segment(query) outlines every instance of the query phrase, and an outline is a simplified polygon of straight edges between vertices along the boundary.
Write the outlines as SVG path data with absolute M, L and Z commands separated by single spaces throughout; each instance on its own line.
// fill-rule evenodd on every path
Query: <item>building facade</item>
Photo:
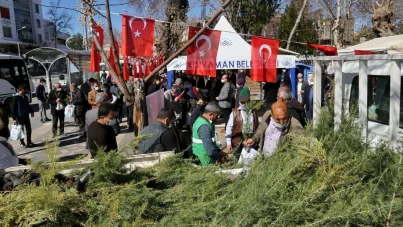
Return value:
M 7 52 L 3 50 L 7 45 L 20 43 L 23 46 L 47 46 L 54 47 L 55 40 L 54 39 L 54 32 L 49 29 L 46 25 L 51 22 L 43 18 L 45 8 L 42 8 L 41 4 L 41 0 L 0 0 L 0 44 L 3 48 L 0 47 L 0 52 Z M 59 33 L 57 39 L 66 40 L 70 35 L 66 33 Z

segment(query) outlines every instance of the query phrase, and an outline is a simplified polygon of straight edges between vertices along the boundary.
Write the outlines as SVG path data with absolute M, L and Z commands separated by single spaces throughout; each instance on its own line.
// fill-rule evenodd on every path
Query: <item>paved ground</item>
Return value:
M 32 142 L 38 145 L 33 148 L 21 148 L 18 141 L 10 141 L 19 157 L 31 159 L 33 162 L 47 159 L 46 144 L 54 145 L 55 141 L 52 137 L 52 125 L 51 121 L 44 123 L 40 123 L 40 116 L 38 112 L 38 102 L 36 98 L 34 98 L 31 104 L 35 111 L 35 116 L 31 120 L 33 130 L 32 137 Z M 62 160 L 74 158 L 80 155 L 90 153 L 85 148 L 85 139 L 78 139 L 78 126 L 72 122 L 75 120 L 71 118 L 65 118 L 65 130 L 66 136 L 58 138 L 58 149 L 57 156 Z M 124 121 L 121 125 L 121 134 L 117 135 L 117 140 L 119 148 L 126 146 L 134 138 L 134 134 L 132 132 L 128 132 L 124 118 Z M 47 110 L 47 115 L 51 120 L 50 110 Z
M 37 146 L 33 148 L 21 148 L 18 141 L 10 141 L 16 152 L 20 158 L 25 158 L 29 159 L 33 162 L 45 160 L 47 159 L 46 144 L 50 146 L 55 144 L 55 140 L 52 137 L 52 122 L 41 123 L 40 119 L 38 103 L 36 97 L 31 104 L 35 112 L 34 118 L 31 118 L 31 122 L 33 130 L 32 136 L 32 140 Z M 85 139 L 78 139 L 78 126 L 72 122 L 75 120 L 71 118 L 65 118 L 65 130 L 66 136 L 59 138 L 57 155 L 62 160 L 67 160 L 78 157 L 77 156 L 90 153 L 85 148 Z M 129 147 L 126 151 L 129 154 L 133 154 L 133 150 L 129 146 L 129 144 L 134 138 L 134 132 L 128 132 L 126 125 L 126 119 L 124 118 L 121 127 L 121 133 L 117 136 L 117 140 L 119 148 L 120 149 Z M 223 123 L 222 125 L 217 125 L 216 128 L 219 133 L 219 137 L 222 143 L 225 144 L 224 133 L 220 132 L 224 127 Z M 51 120 L 50 110 L 47 110 L 47 115 Z

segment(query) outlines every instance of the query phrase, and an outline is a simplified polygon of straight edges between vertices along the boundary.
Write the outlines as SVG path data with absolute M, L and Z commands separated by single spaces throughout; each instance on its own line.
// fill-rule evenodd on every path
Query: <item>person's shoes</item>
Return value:
M 20 146 L 22 148 L 27 148 L 26 144 L 25 143 L 21 143 Z
M 27 148 L 31 148 L 36 147 L 36 144 L 35 144 L 31 142 L 31 144 L 30 142 L 27 146 Z
M 45 121 L 51 121 L 51 119 L 47 118 L 46 117 Z
M 41 119 L 41 121 L 40 119 L 41 123 L 45 123 L 45 121 Z

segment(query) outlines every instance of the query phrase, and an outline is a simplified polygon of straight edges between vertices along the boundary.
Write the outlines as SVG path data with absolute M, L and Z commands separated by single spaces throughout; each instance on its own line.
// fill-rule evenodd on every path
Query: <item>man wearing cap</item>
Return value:
M 202 116 L 198 117 L 193 125 L 192 130 L 192 149 L 193 153 L 200 161 L 203 166 L 210 164 L 213 164 L 217 162 L 224 162 L 225 160 L 226 153 L 221 151 L 217 145 L 215 139 L 215 128 L 213 124 L 217 119 L 220 113 L 220 108 L 215 101 L 208 103 L 205 108 Z
M 236 87 L 235 103 L 235 107 L 239 107 L 239 97 L 242 95 L 246 95 L 250 96 L 250 90 L 249 88 L 245 86 L 245 78 L 241 77 L 242 78 L 238 78 Z
M 258 126 L 258 119 L 257 115 L 255 111 L 251 109 L 247 109 L 247 104 L 250 100 L 250 96 L 246 93 L 239 96 L 239 106 L 233 109 L 231 114 L 226 128 L 226 132 L 225 137 L 227 145 L 227 150 L 230 151 L 234 149 L 240 152 L 241 148 L 244 134 L 249 138 L 250 138 L 256 130 Z

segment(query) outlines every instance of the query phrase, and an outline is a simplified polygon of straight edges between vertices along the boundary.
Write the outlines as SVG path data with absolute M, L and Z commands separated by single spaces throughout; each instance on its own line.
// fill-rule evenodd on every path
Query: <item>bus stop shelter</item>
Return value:
M 47 81 L 48 91 L 52 90 L 52 84 L 59 82 L 63 85 L 67 86 L 72 83 L 75 83 L 79 85 L 83 84 L 88 78 L 92 77 L 94 73 L 89 70 L 90 60 L 90 51 L 80 51 L 64 49 L 59 49 L 48 47 L 40 47 L 27 52 L 24 56 L 27 62 L 28 70 L 33 77 L 43 75 Z M 37 67 L 38 65 L 43 67 Z

